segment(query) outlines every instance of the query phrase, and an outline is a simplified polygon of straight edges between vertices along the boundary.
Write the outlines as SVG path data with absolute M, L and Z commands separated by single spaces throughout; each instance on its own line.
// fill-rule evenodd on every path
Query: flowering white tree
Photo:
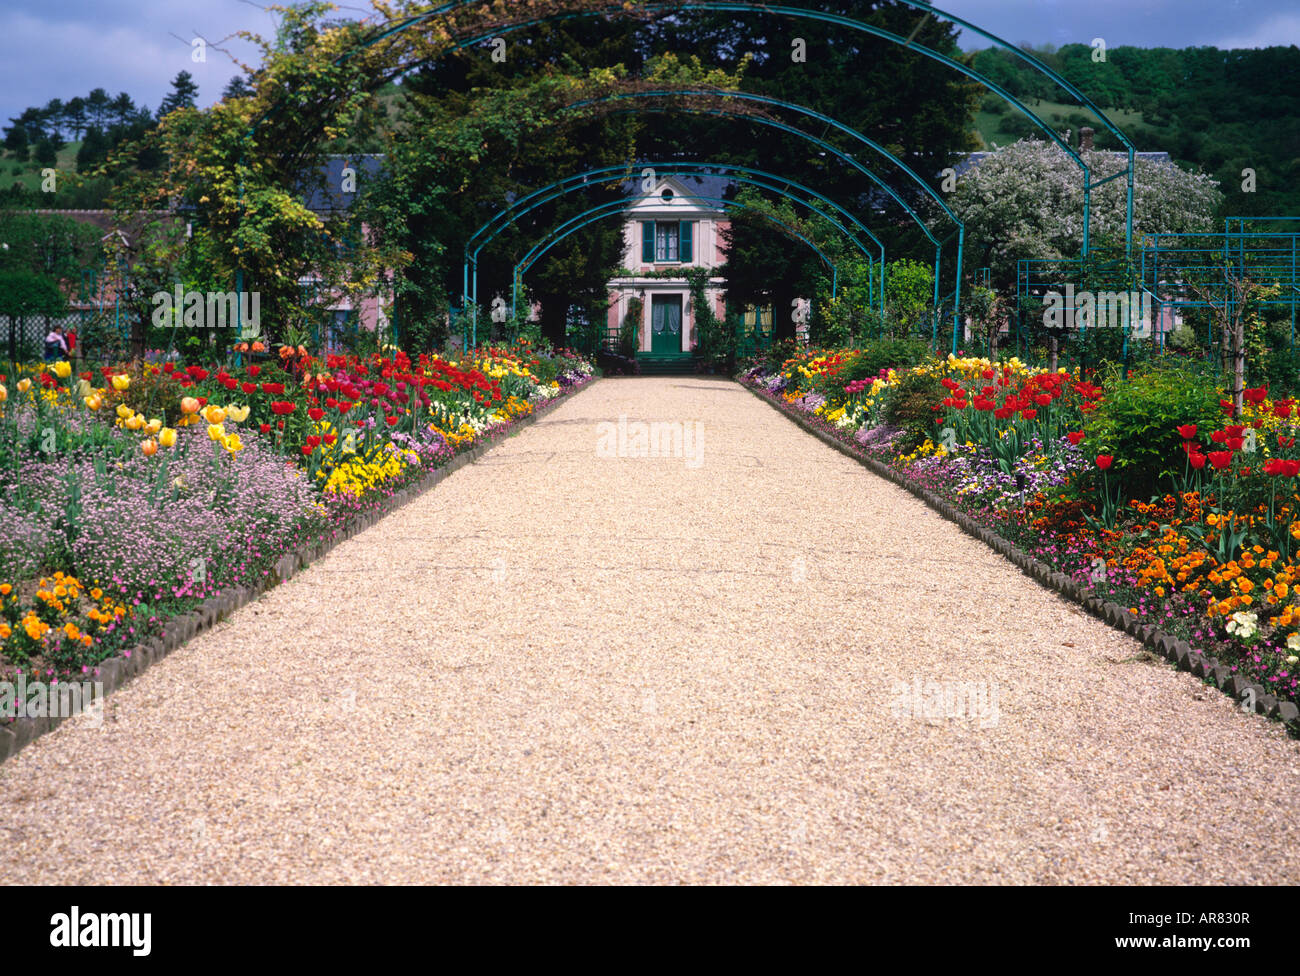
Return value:
M 988 154 L 959 177 L 947 203 L 966 225 L 966 266 L 972 268 L 988 266 L 1003 287 L 1015 282 L 1017 261 L 1023 258 L 1053 259 L 1078 257 L 1082 247 L 1084 211 L 1083 171 L 1057 144 L 1038 140 L 1022 140 Z M 1135 161 L 1134 240 L 1154 232 L 1194 233 L 1209 230 L 1222 195 L 1215 180 L 1203 174 L 1187 172 L 1172 163 L 1140 158 Z M 1094 246 L 1107 242 L 1123 245 L 1125 229 L 1127 182 L 1122 176 L 1092 191 L 1090 239 Z M 1080 156 L 1090 168 L 1094 183 L 1125 169 L 1126 157 L 1118 153 L 1081 149 Z

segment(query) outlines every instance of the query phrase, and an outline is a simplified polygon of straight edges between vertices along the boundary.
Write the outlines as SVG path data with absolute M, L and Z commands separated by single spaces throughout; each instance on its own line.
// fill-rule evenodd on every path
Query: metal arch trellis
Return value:
M 683 2 L 650 2 L 629 5 L 620 3 L 585 10 L 552 13 L 500 26 L 489 32 L 457 42 L 448 51 L 458 50 L 545 22 L 594 16 L 631 15 L 638 11 L 669 12 L 677 10 L 730 11 L 810 19 L 866 33 L 926 56 L 976 81 L 1017 109 L 1062 149 L 1084 173 L 1084 214 L 1082 254 L 1090 253 L 1091 190 L 1122 176 L 1127 176 L 1126 215 L 1126 255 L 1131 257 L 1136 146 L 1091 99 L 1058 73 L 1022 49 L 964 19 L 921 0 L 903 0 L 899 2 L 973 32 L 1010 53 L 1070 95 L 1120 141 L 1128 153 L 1125 169 L 1093 183 L 1090 168 L 1045 120 L 987 76 L 941 52 L 917 42 L 915 38 L 903 36 L 846 15 L 779 4 L 762 4 L 728 0 L 690 0 Z M 381 28 L 363 47 L 371 46 L 421 23 L 473 5 L 474 0 L 458 0 L 412 16 L 388 28 Z
M 1126 256 L 1131 258 L 1132 247 L 1135 146 L 1095 103 L 1059 74 L 1028 53 L 972 23 L 936 7 L 925 0 L 898 0 L 926 14 L 926 18 L 936 15 L 966 30 L 970 30 L 1016 57 L 1054 83 L 1090 111 L 1127 149 L 1127 169 L 1093 184 L 1088 166 L 1045 121 L 982 73 L 914 40 L 917 31 L 907 38 L 844 15 L 790 6 L 713 0 L 709 2 L 614 4 L 588 11 L 572 11 L 550 14 L 516 25 L 506 25 L 481 36 L 464 40 L 447 49 L 449 53 L 531 24 L 583 16 L 631 14 L 638 10 L 705 10 L 776 14 L 789 17 L 808 18 L 868 33 L 938 61 L 985 86 L 1027 117 L 1057 143 L 1085 173 L 1082 254 L 1087 256 L 1089 248 L 1091 189 L 1127 173 L 1126 222 Z M 471 6 L 471 0 L 458 0 L 405 18 L 393 24 L 377 27 L 372 37 L 335 59 L 335 65 L 344 62 L 357 53 L 428 20 Z M 963 235 L 959 232 L 957 285 L 954 291 L 954 344 L 960 325 L 960 267 Z M 275 105 L 254 122 L 244 140 L 251 138 L 259 125 L 277 109 Z M 411 69 L 409 65 L 385 77 L 389 80 Z M 236 274 L 242 280 L 242 268 Z
M 936 238 L 924 221 L 907 202 L 900 197 L 895 189 L 862 163 L 825 140 L 780 121 L 763 116 L 715 108 L 684 106 L 668 109 L 657 105 L 636 110 L 641 113 L 679 111 L 730 118 L 742 119 L 775 128 L 803 139 L 823 150 L 831 153 L 862 173 L 900 204 L 936 249 L 936 270 L 940 267 L 942 246 L 952 240 L 953 234 L 941 240 Z M 956 224 L 957 252 L 954 280 L 954 328 L 953 347 L 955 352 L 959 325 L 959 307 L 962 260 L 964 247 L 964 224 L 939 200 L 941 207 L 950 215 Z M 929 193 L 933 195 L 933 190 L 903 163 L 881 148 L 882 153 L 905 169 Z M 665 90 L 606 96 L 606 100 L 635 97 L 662 96 Z M 839 125 L 833 120 L 793 103 L 778 103 L 819 118 L 833 125 Z M 934 288 L 934 305 L 939 306 L 939 276 L 936 272 Z M 746 93 L 726 92 L 730 96 L 744 98 L 748 97 Z M 710 95 L 721 94 L 717 92 L 703 92 Z M 871 142 L 859 134 L 861 139 Z
M 861 162 L 827 141 L 788 124 L 765 116 L 715 108 L 709 109 L 689 105 L 672 107 L 654 106 L 637 110 L 641 112 L 671 112 L 682 111 L 757 122 L 801 138 L 847 163 L 885 190 L 905 210 L 925 236 L 935 245 L 934 306 L 938 309 L 942 246 L 952 240 L 953 234 L 941 241 L 935 237 L 919 214 L 887 183 Z M 906 170 L 925 191 L 931 194 L 957 225 L 957 257 L 953 298 L 954 316 L 953 347 L 955 352 L 958 338 L 961 265 L 964 242 L 964 226 L 919 176 L 893 155 L 850 128 L 843 127 Z M 583 100 L 565 107 L 572 109 L 591 103 L 637 97 L 659 97 L 692 92 L 711 96 L 719 93 L 711 90 L 685 89 L 681 92 L 660 88 L 636 93 L 618 93 L 598 99 Z M 760 96 L 750 96 L 745 93 L 727 92 L 731 96 L 780 105 L 817 118 L 832 125 L 839 125 L 835 120 L 802 106 Z M 937 334 L 937 317 L 933 328 Z M 884 282 L 882 278 L 881 289 L 883 295 Z
M 524 275 L 548 250 L 574 233 L 595 222 L 633 210 L 638 204 L 621 199 L 595 207 L 573 217 L 549 231 L 547 235 L 533 247 L 515 267 L 512 276 L 512 316 L 517 314 L 518 285 Z M 804 243 L 813 250 L 832 273 L 834 288 L 837 284 L 838 271 L 835 265 L 820 247 L 785 221 L 742 202 L 715 197 L 695 195 L 684 195 L 679 198 L 716 204 L 723 208 L 732 208 L 748 210 L 769 221 L 782 227 L 788 234 Z M 471 342 L 477 345 L 476 326 Z
M 650 168 L 658 176 L 698 175 L 701 171 L 720 170 L 727 172 L 729 179 L 770 190 L 805 206 L 827 219 L 850 239 L 879 270 L 881 281 L 877 290 L 874 273 L 870 281 L 870 300 L 883 302 L 883 273 L 885 249 L 883 243 L 870 229 L 843 207 L 821 194 L 795 181 L 752 168 L 713 163 L 659 163 L 647 162 L 639 165 Z M 535 209 L 565 194 L 591 188 L 603 182 L 599 177 L 621 173 L 630 178 L 630 169 L 625 166 L 609 166 L 578 173 L 544 187 L 514 202 L 496 214 L 473 234 L 466 245 L 464 257 L 464 300 L 466 305 L 478 305 L 477 260 L 479 253 L 508 226 Z M 843 225 L 789 191 L 792 187 L 826 204 L 869 236 L 880 249 L 877 260 Z M 485 234 L 484 238 L 471 253 L 470 248 Z

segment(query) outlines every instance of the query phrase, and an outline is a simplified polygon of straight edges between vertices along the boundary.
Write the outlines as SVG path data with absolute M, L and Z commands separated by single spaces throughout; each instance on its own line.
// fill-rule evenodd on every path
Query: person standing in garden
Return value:
M 68 358 L 68 344 L 63 333 L 63 326 L 55 325 L 45 338 L 44 351 L 44 358 L 47 363 Z

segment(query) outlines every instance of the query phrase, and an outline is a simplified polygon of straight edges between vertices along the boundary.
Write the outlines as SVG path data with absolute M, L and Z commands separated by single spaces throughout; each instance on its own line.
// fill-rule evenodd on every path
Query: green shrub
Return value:
M 1112 370 L 1104 385 L 1105 391 L 1098 409 L 1091 414 L 1085 426 L 1088 446 L 1092 452 L 1112 454 L 1115 458 L 1113 471 L 1119 473 L 1129 497 L 1143 497 L 1169 488 L 1169 476 L 1182 474 L 1185 465 L 1178 425 L 1197 424 L 1199 442 L 1206 445 L 1209 435 L 1225 421 L 1219 405 L 1220 390 L 1214 377 L 1190 365 L 1167 364 L 1146 366 L 1123 380 L 1119 370 Z
M 902 454 L 909 452 L 935 433 L 936 407 L 947 393 L 938 376 L 908 372 L 891 390 L 884 411 L 884 418 L 887 422 L 903 428 L 904 433 L 896 445 Z
M 916 365 L 928 359 L 931 354 L 927 342 L 915 339 L 884 339 L 867 342 L 855 353 L 840 375 L 844 383 L 877 376 L 882 370 Z

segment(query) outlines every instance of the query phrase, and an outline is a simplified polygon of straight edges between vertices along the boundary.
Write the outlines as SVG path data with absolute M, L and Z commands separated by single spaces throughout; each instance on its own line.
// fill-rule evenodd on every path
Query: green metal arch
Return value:
M 598 9 L 552 13 L 516 23 L 457 43 L 450 50 L 463 49 L 490 39 L 550 21 L 623 13 L 629 15 L 633 10 L 660 11 L 693 10 L 759 12 L 794 18 L 811 19 L 867 33 L 926 56 L 976 81 L 1011 104 L 1067 153 L 1084 174 L 1084 221 L 1082 254 L 1089 254 L 1091 189 L 1125 174 L 1121 172 L 1093 184 L 1090 168 L 1049 124 L 998 84 L 974 69 L 914 40 L 845 15 L 798 7 L 740 2 L 736 0 L 692 0 L 688 3 L 651 1 L 629 8 L 621 3 Z M 1062 76 L 1037 59 L 1001 38 L 922 0 L 898 0 L 931 16 L 936 15 L 976 33 L 1014 55 L 1068 93 L 1084 107 L 1091 111 L 1128 149 L 1128 162 L 1125 172 L 1128 178 L 1126 233 L 1126 254 L 1131 252 L 1135 146 L 1098 106 Z M 374 44 L 423 22 L 472 5 L 473 0 L 458 0 L 408 18 L 387 29 L 381 29 L 364 46 Z
M 681 161 L 677 162 L 643 162 L 638 164 L 643 170 L 649 168 L 656 173 L 669 172 L 690 175 L 697 171 L 726 170 L 730 178 L 743 182 L 755 182 L 747 177 L 755 176 L 795 189 L 831 207 L 870 237 L 883 252 L 884 244 L 872 231 L 847 209 L 824 195 L 795 180 L 754 167 L 710 162 Z M 498 221 L 508 217 L 503 226 L 532 210 L 532 205 L 516 215 L 519 208 L 536 200 L 538 205 L 555 198 L 551 195 L 544 200 L 537 199 L 552 190 L 566 186 L 570 182 L 590 185 L 592 178 L 607 174 L 612 177 L 620 173 L 626 174 L 624 179 L 630 179 L 632 168 L 626 165 L 615 165 L 587 170 L 554 182 L 512 202 L 509 206 L 499 211 L 469 238 L 466 245 L 466 253 L 482 233 L 492 230 L 492 234 L 474 250 L 475 257 L 501 230 L 492 228 Z M 611 180 L 595 182 L 615 182 Z
M 800 137 L 840 158 L 883 188 L 904 207 L 917 225 L 936 247 L 936 273 L 934 287 L 934 303 L 937 309 L 939 303 L 939 271 L 943 245 L 952 239 L 951 235 L 940 242 L 921 219 L 905 201 L 901 200 L 893 189 L 859 161 L 841 151 L 831 143 L 777 120 L 718 109 L 679 107 L 675 109 L 651 107 L 638 110 L 644 112 L 686 111 L 731 118 L 738 118 L 770 126 Z M 954 303 L 952 349 L 955 354 L 957 348 L 960 329 L 960 308 L 961 280 L 964 246 L 964 223 L 954 217 L 957 227 L 956 235 L 957 239 L 953 297 Z
M 776 13 L 784 16 L 809 18 L 867 32 L 941 62 L 980 83 L 1013 105 L 1052 137 L 1085 170 L 1085 214 L 1082 251 L 1088 253 L 1090 215 L 1091 173 L 1085 163 L 1035 114 L 981 73 L 913 40 L 841 15 L 803 8 L 719 1 L 707 3 L 642 4 L 643 9 L 705 9 Z M 1135 147 L 1096 105 L 1056 72 L 1003 39 L 922 0 L 898 0 L 930 16 L 936 15 L 976 33 L 1017 57 L 1071 95 L 1094 114 L 1128 149 L 1127 179 L 1126 253 L 1131 254 Z M 470 5 L 471 0 L 460 0 L 439 6 L 389 25 L 380 25 L 368 40 L 334 60 L 337 65 L 356 53 L 425 21 Z M 963 235 L 959 232 L 957 287 L 954 291 L 954 346 L 958 339 L 959 321 L 960 267 Z M 551 14 L 533 21 L 540 22 L 588 15 L 588 11 Z M 631 13 L 633 9 L 621 4 L 591 14 Z M 274 106 L 253 123 L 246 137 L 250 139 L 261 123 L 275 111 Z M 486 36 L 458 43 L 451 50 L 460 49 L 485 40 Z M 526 25 L 522 24 L 494 32 L 493 36 Z M 1122 174 L 1095 183 L 1099 185 Z
M 794 181 L 752 168 L 713 163 L 646 163 L 641 165 L 653 170 L 656 175 L 693 175 L 700 171 L 712 169 L 729 171 L 729 179 L 774 191 L 783 197 L 807 207 L 837 228 L 863 253 L 871 264 L 876 264 L 875 259 L 848 228 L 813 205 L 789 192 L 788 188 L 793 187 L 825 203 L 866 233 L 879 246 L 879 300 L 883 307 L 885 245 L 874 233 L 843 207 L 821 194 Z M 561 196 L 586 189 L 592 185 L 591 178 L 607 174 L 628 173 L 628 166 L 609 166 L 574 174 L 540 189 L 516 201 L 496 214 L 472 235 L 465 247 L 464 291 L 466 304 L 477 304 L 477 258 L 479 253 L 511 223 L 540 206 Z M 490 230 L 488 236 L 470 253 L 469 249 L 481 235 Z M 473 289 L 469 288 L 469 268 L 474 268 Z M 755 172 L 772 180 L 756 179 L 749 175 Z M 872 281 L 872 299 L 877 298 L 874 275 Z

